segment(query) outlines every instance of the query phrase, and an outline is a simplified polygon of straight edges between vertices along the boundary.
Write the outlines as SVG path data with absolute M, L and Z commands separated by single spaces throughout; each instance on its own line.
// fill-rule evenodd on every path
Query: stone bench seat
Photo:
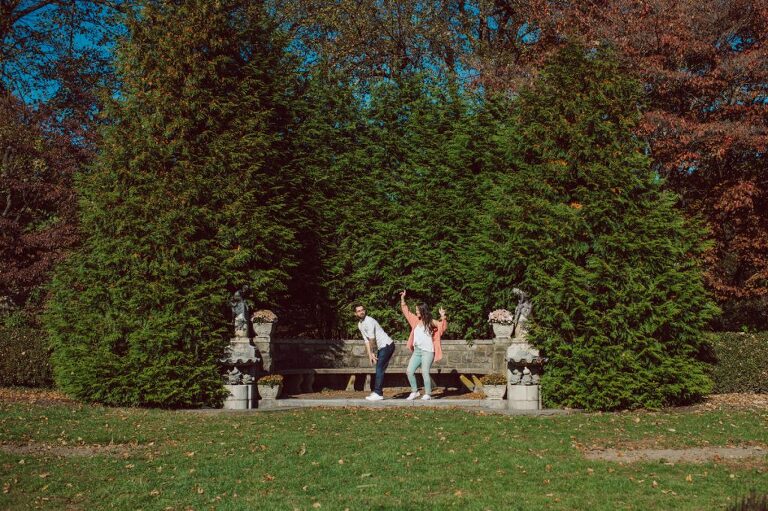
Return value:
M 336 368 L 296 368 L 273 371 L 284 376 L 286 389 L 289 393 L 312 392 L 315 375 L 350 375 L 347 385 L 346 390 L 353 391 L 356 377 L 358 375 L 366 377 L 364 387 L 369 388 L 371 375 L 375 375 L 375 367 L 340 367 Z M 480 367 L 433 367 L 429 370 L 431 375 L 482 375 L 488 373 L 488 369 Z M 406 374 L 407 367 L 395 367 L 389 366 L 384 374 Z M 416 372 L 421 375 L 421 367 Z
M 283 375 L 310 374 L 375 374 L 376 370 L 375 367 L 345 368 L 304 368 L 294 369 L 276 370 L 275 373 Z M 432 366 L 430 370 L 430 374 L 487 374 L 488 368 L 459 368 L 437 367 Z M 406 367 L 390 367 L 387 368 L 386 373 L 406 373 Z M 416 372 L 420 374 L 420 367 Z

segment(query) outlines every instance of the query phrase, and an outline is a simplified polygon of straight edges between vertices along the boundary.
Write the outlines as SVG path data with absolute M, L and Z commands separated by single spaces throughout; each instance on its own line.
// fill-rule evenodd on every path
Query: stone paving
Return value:
M 461 410 L 473 412 L 509 415 L 544 416 L 561 415 L 578 412 L 578 410 L 546 409 L 538 410 L 508 410 L 506 400 L 466 399 L 453 397 L 449 398 L 434 398 L 430 400 L 424 400 L 418 399 L 410 401 L 406 400 L 402 397 L 387 397 L 381 401 L 368 401 L 362 397 L 329 397 L 323 398 L 292 396 L 285 398 L 270 400 L 259 400 L 257 408 L 242 410 L 216 409 L 188 410 L 194 412 L 221 413 L 257 413 L 283 411 L 314 408 L 345 408 L 352 407 L 379 410 L 396 408 L 425 409 L 446 409 Z

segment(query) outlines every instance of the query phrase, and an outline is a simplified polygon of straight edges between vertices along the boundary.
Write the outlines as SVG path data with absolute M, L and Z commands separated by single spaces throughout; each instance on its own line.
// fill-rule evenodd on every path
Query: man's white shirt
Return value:
M 364 342 L 374 338 L 378 349 L 382 349 L 392 343 L 393 341 L 384 331 L 377 321 L 370 316 L 366 316 L 364 319 L 358 322 L 358 327 L 363 337 Z

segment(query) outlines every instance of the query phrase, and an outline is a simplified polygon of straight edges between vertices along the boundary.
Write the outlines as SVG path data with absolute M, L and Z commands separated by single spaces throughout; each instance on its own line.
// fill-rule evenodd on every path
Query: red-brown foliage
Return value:
M 24 305 L 34 289 L 47 280 L 52 267 L 77 241 L 75 198 L 71 181 L 74 172 L 82 162 L 83 156 L 78 148 L 71 143 L 70 139 L 50 130 L 44 130 L 45 117 L 42 113 L 33 111 L 11 96 L 7 94 L 0 97 L 0 296 L 18 305 Z
M 496 0 L 488 10 L 498 20 L 495 32 L 482 47 L 481 78 L 488 87 L 515 86 L 534 64 L 567 39 L 578 39 L 588 45 L 609 44 L 621 51 L 629 69 L 644 83 L 649 99 L 639 134 L 648 140 L 659 174 L 666 178 L 668 185 L 681 195 L 684 207 L 692 214 L 703 215 L 713 235 L 715 244 L 706 258 L 708 284 L 721 301 L 748 299 L 768 302 L 768 165 L 765 160 L 768 143 L 768 3 L 762 0 L 609 0 L 582 2 L 541 2 L 537 0 Z M 526 43 L 519 35 L 527 23 L 541 29 L 535 41 Z M 521 16 L 537 6 L 533 15 Z M 533 51 L 520 51 L 529 45 Z

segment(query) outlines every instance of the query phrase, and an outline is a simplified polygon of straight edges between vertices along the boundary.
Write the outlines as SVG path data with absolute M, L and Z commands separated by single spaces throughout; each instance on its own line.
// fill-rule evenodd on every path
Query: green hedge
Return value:
M 713 367 L 714 393 L 745 392 L 768 393 L 768 332 L 752 333 L 720 332 L 707 334 L 707 339 L 712 349 L 716 363 Z
M 27 326 L 8 326 L 0 324 L 0 386 L 50 387 L 53 383 L 52 373 L 47 346 L 45 333 Z

